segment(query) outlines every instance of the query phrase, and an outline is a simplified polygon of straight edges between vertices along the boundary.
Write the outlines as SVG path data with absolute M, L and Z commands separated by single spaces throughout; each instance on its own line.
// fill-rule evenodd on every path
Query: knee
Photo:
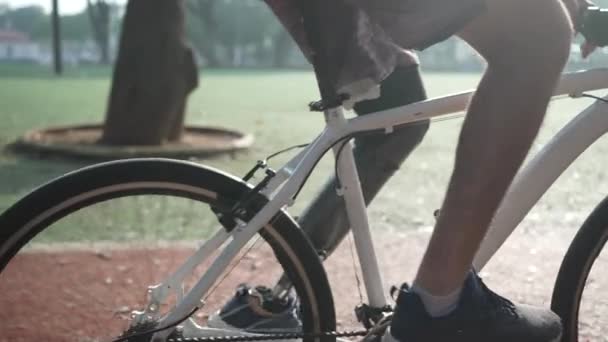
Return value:
M 568 60 L 573 34 L 572 24 L 566 10 L 560 0 L 539 0 L 533 1 L 526 0 L 513 2 L 519 3 L 522 15 L 511 22 L 503 36 L 497 39 L 498 44 L 492 52 L 485 56 L 489 67 L 496 69 L 501 68 L 510 73 L 519 71 L 531 76 L 549 74 L 559 74 Z

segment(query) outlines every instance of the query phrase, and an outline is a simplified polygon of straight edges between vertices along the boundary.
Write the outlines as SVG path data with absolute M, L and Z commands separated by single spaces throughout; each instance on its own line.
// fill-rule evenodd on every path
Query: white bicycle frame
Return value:
M 387 304 L 384 289 L 370 233 L 369 224 L 353 153 L 350 138 L 360 132 L 382 130 L 388 134 L 398 126 L 464 111 L 473 92 L 465 92 L 444 97 L 424 101 L 363 116 L 347 119 L 344 115 L 342 108 L 333 108 L 325 111 L 326 127 L 314 141 L 278 170 L 275 176 L 262 193 L 270 199 L 266 206 L 247 223 L 240 224 L 230 233 L 221 230 L 209 240 L 177 271 L 161 284 L 150 289 L 152 301 L 141 317 L 153 314 L 156 306 L 172 291 L 179 288 L 183 279 L 215 249 L 231 239 L 203 276 L 187 294 L 178 293 L 179 302 L 173 310 L 161 320 L 161 327 L 165 327 L 178 320 L 188 316 L 241 249 L 279 210 L 292 205 L 299 190 L 322 156 L 332 147 L 337 156 L 338 171 L 341 187 L 337 193 L 344 197 L 370 307 L 382 307 Z M 560 130 L 544 148 L 520 170 L 496 214 L 490 229 L 475 259 L 474 266 L 479 271 L 495 253 L 540 198 L 569 165 L 592 144 L 608 131 L 608 103 L 600 101 L 595 101 Z M 608 69 L 596 69 L 564 74 L 554 96 L 580 97 L 584 92 L 608 88 Z M 168 332 L 159 332 L 156 336 L 163 337 Z

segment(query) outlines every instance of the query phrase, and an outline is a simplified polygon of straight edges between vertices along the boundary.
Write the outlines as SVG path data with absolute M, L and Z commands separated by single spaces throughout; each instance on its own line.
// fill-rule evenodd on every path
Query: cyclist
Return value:
M 573 21 L 577 18 L 580 8 L 588 5 L 585 0 L 377 0 L 344 0 L 344 6 L 352 6 L 352 13 L 361 14 L 382 31 L 384 38 L 405 49 L 424 48 L 454 34 L 465 40 L 487 61 L 487 69 L 470 103 L 457 148 L 454 169 L 438 221 L 412 287 L 402 287 L 390 326 L 382 336 L 383 341 L 498 341 L 558 341 L 561 336 L 561 321 L 551 310 L 514 303 L 489 290 L 471 268 L 472 261 L 496 210 L 515 174 L 521 165 L 542 122 L 550 98 L 568 57 L 573 33 Z M 593 49 L 590 45 L 585 45 L 585 55 Z

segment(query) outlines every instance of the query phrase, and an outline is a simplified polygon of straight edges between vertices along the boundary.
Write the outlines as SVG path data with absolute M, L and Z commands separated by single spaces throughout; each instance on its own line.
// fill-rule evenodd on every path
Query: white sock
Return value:
M 411 291 L 417 294 L 421 299 L 428 314 L 432 317 L 441 317 L 450 314 L 458 305 L 462 288 L 462 287 L 459 288 L 445 296 L 436 296 L 430 293 L 425 289 L 415 284 L 413 284 Z
M 401 342 L 395 338 L 390 331 L 390 326 L 389 326 L 384 334 L 381 339 L 380 342 Z

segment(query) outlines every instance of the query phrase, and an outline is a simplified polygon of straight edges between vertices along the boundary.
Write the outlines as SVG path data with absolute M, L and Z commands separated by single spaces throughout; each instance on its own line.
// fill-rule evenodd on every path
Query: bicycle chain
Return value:
M 167 342 L 248 342 L 255 341 L 278 340 L 313 338 L 332 337 L 336 338 L 341 337 L 349 337 L 364 336 L 368 334 L 369 330 L 360 330 L 358 331 L 345 331 L 341 332 L 337 331 L 333 331 L 318 333 L 284 333 L 268 334 L 245 336 L 228 336 L 206 337 L 183 337 L 169 338 Z

